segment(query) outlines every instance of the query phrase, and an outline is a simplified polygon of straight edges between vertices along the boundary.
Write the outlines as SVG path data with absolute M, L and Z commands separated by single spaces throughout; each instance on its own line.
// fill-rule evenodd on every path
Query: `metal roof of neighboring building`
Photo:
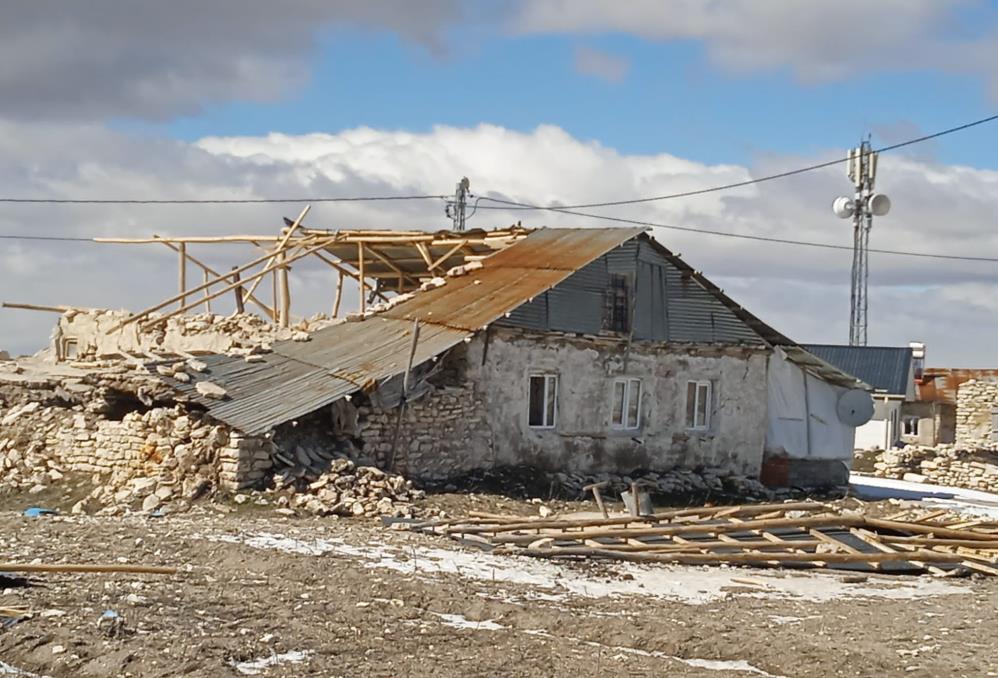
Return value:
M 211 356 L 204 359 L 208 369 L 193 375 L 191 384 L 173 382 L 176 388 L 207 408 L 213 417 L 251 435 L 259 434 L 406 370 L 414 321 L 419 320 L 420 330 L 413 362 L 414 367 L 442 353 L 557 284 L 587 264 L 637 236 L 648 240 L 689 277 L 709 292 L 770 345 L 782 345 L 791 360 L 828 381 L 845 386 L 856 386 L 856 379 L 808 353 L 741 307 L 703 276 L 637 228 L 608 228 L 604 229 L 540 229 L 483 260 L 482 267 L 462 276 L 448 278 L 443 286 L 416 293 L 414 297 L 387 310 L 357 321 L 340 323 L 315 332 L 307 342 L 281 341 L 258 362 L 247 362 L 243 357 Z M 222 401 L 205 398 L 196 391 L 196 381 L 207 380 L 222 386 L 228 394 Z
M 912 376 L 912 349 L 908 347 L 883 347 L 813 344 L 806 344 L 802 347 L 814 355 L 868 384 L 877 392 L 907 398 Z
M 961 384 L 973 380 L 991 382 L 998 382 L 998 369 L 929 368 L 923 370 L 922 378 L 916 382 L 917 400 L 922 401 L 937 401 L 955 404 L 957 397 L 957 390 Z

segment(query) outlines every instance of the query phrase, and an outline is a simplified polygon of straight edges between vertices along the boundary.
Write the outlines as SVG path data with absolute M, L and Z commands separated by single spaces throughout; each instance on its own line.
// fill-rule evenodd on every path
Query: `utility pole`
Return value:
M 454 200 L 448 202 L 445 209 L 445 213 L 448 218 L 453 219 L 453 231 L 464 231 L 466 223 L 466 210 L 467 200 L 470 194 L 470 180 L 466 177 L 464 177 L 457 183 Z
M 869 139 L 861 142 L 860 146 L 849 151 L 848 174 L 856 189 L 853 198 L 839 197 L 833 203 L 833 212 L 841 218 L 853 218 L 853 257 L 851 271 L 850 317 L 849 344 L 853 346 L 867 346 L 868 315 L 869 241 L 874 216 L 886 216 L 890 208 L 890 201 L 886 195 L 874 193 L 878 154 L 873 152 Z

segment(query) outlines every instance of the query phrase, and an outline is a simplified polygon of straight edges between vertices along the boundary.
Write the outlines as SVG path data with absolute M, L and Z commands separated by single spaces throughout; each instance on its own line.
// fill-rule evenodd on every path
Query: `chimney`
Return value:
M 912 359 L 914 375 L 914 379 L 917 384 L 922 382 L 925 363 L 925 356 L 926 348 L 924 343 L 920 342 L 909 342 L 909 346 L 912 350 Z

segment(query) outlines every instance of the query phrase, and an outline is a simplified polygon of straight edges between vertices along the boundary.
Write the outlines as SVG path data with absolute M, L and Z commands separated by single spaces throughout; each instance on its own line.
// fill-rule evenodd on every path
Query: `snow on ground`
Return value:
M 928 577 L 870 577 L 864 582 L 845 581 L 837 574 L 828 572 L 752 571 L 753 587 L 745 586 L 745 569 L 719 567 L 666 565 L 654 566 L 631 563 L 607 563 L 618 576 L 611 579 L 599 578 L 558 563 L 517 556 L 496 556 L 481 551 L 413 546 L 404 548 L 375 542 L 358 545 L 349 544 L 341 539 L 303 539 L 267 532 L 206 536 L 210 540 L 245 544 L 254 548 L 316 557 L 329 554 L 360 559 L 370 568 L 380 568 L 421 576 L 452 574 L 475 580 L 519 584 L 549 591 L 557 598 L 572 596 L 595 598 L 632 595 L 653 596 L 694 605 L 702 605 L 731 595 L 786 598 L 817 602 L 846 598 L 914 599 L 938 595 L 972 593 L 968 587 Z

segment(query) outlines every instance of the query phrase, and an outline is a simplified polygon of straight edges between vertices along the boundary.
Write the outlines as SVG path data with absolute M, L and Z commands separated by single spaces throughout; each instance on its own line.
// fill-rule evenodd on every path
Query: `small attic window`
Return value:
M 604 317 L 604 329 L 613 332 L 626 333 L 630 331 L 631 323 L 631 280 L 628 274 L 609 274 L 609 285 L 606 295 L 606 307 Z

